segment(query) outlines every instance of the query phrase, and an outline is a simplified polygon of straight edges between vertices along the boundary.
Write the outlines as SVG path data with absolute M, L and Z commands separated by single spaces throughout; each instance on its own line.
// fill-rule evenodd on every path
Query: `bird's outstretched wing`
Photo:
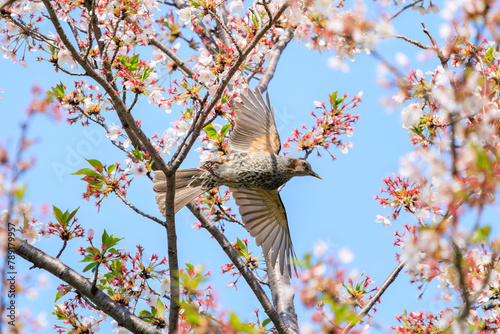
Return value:
M 234 111 L 236 115 L 235 126 L 229 138 L 229 144 L 231 148 L 240 152 L 257 152 L 278 154 L 281 148 L 281 144 L 275 123 L 274 114 L 269 101 L 269 97 L 267 94 L 267 106 L 259 90 L 248 89 L 248 96 L 240 95 L 242 102 L 235 102 L 236 107 Z
M 237 189 L 231 188 L 234 197 L 244 224 L 252 237 L 255 237 L 257 245 L 262 245 L 263 251 L 266 256 L 271 251 L 271 265 L 275 268 L 277 259 L 279 257 L 280 272 L 283 276 L 285 263 L 287 266 L 289 276 L 291 276 L 291 263 L 293 262 L 294 271 L 297 272 L 295 264 L 296 258 L 293 248 L 288 225 L 285 209 L 277 190 L 249 189 L 245 189 L 241 188 Z

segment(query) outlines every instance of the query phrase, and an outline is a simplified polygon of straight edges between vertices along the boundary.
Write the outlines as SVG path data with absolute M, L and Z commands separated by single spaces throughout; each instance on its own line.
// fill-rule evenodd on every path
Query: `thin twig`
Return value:
M 216 21 L 220 28 L 225 32 L 227 36 L 231 41 L 236 48 L 238 52 L 238 53 L 240 56 L 242 52 L 233 35 L 229 30 L 226 25 L 222 22 L 220 18 L 213 10 L 209 9 L 209 12 Z
M 226 211 L 218 201 L 216 204 L 220 212 L 221 211 L 223 214 L 223 218 L 224 218 L 229 221 L 236 223 L 243 227 L 244 227 L 244 224 L 239 220 L 235 218 L 228 213 Z
M 150 45 L 154 46 L 160 50 L 168 56 L 179 68 L 184 75 L 190 78 L 192 78 L 195 74 L 194 70 L 181 58 L 171 49 L 164 44 L 154 36 L 149 36 L 148 40 Z
M 430 33 L 423 22 L 420 24 L 424 27 L 423 28 L 424 33 L 428 36 L 432 44 L 433 48 L 437 55 L 444 69 L 450 74 L 450 70 L 448 65 L 449 57 L 445 57 L 443 53 Z M 449 76 L 450 83 L 455 90 L 456 91 L 457 90 L 457 86 L 455 82 L 451 76 Z
M 432 47 L 424 45 L 421 43 L 415 40 L 409 38 L 403 35 L 393 35 L 393 37 L 400 39 L 401 39 L 410 43 L 422 49 L 427 50 L 432 49 Z
M 407 261 L 402 261 L 393 271 L 378 290 L 374 296 L 370 300 L 361 311 L 357 315 L 357 319 L 362 320 L 366 316 L 371 309 L 379 300 L 390 285 L 394 282 L 398 275 L 404 267 Z M 352 322 L 345 326 L 341 333 L 342 334 L 347 334 L 354 326 L 356 324 Z
M 131 312 L 133 314 L 135 314 L 135 310 L 138 302 L 143 291 L 145 286 L 145 279 L 143 278 L 142 277 L 140 287 L 133 305 Z
M 60 257 L 62 253 L 65 249 L 67 245 L 67 240 L 63 240 L 63 245 L 62 247 L 58 253 L 56 257 L 56 259 L 60 259 L 58 258 Z
M 407 9 L 416 5 L 417 3 L 422 2 L 424 1 L 422 0 L 416 0 L 402 8 L 388 19 L 387 22 L 389 22 L 391 21 L 400 14 Z
M 126 199 L 123 195 L 118 192 L 115 192 L 118 197 L 122 200 L 122 202 L 128 206 L 137 213 L 160 224 L 160 225 L 165 226 L 165 222 L 160 219 L 143 212 L 136 207 Z

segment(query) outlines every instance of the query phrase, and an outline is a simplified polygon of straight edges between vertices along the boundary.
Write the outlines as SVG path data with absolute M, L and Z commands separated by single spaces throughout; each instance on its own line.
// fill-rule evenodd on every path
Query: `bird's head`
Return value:
M 311 166 L 305 159 L 301 158 L 294 157 L 290 157 L 289 166 L 292 172 L 293 176 L 306 176 L 308 175 L 316 177 L 320 179 L 322 179 L 318 174 L 313 171 Z

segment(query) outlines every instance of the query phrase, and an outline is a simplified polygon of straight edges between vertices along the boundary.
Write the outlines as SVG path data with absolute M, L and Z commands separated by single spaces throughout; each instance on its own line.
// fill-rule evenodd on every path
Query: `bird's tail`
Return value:
M 197 168 L 190 168 L 192 169 L 179 170 L 176 172 L 175 179 L 175 198 L 174 209 L 176 213 L 183 207 L 207 190 L 203 185 L 203 178 L 204 170 Z M 156 198 L 156 202 L 162 215 L 166 216 L 166 191 L 167 183 L 165 174 L 161 171 L 157 170 L 154 171 L 153 190 L 157 193 Z

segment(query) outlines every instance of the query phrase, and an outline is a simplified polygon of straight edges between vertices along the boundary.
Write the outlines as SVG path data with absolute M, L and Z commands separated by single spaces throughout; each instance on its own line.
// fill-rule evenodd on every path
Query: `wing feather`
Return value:
M 281 144 L 275 123 L 274 114 L 269 102 L 269 98 L 267 95 L 267 106 L 262 97 L 260 91 L 249 89 L 247 96 L 241 95 L 241 102 L 236 102 L 235 112 L 236 116 L 235 125 L 230 135 L 229 142 L 232 149 L 242 152 L 265 152 L 278 154 L 281 148 Z
M 271 264 L 274 268 L 279 261 L 281 275 L 283 275 L 285 264 L 291 277 L 291 263 L 296 271 L 296 258 L 294 252 L 285 210 L 277 190 L 249 189 L 240 189 L 231 188 L 243 222 L 252 237 L 254 237 L 258 246 L 262 246 L 263 252 L 266 255 L 270 253 L 271 259 Z

